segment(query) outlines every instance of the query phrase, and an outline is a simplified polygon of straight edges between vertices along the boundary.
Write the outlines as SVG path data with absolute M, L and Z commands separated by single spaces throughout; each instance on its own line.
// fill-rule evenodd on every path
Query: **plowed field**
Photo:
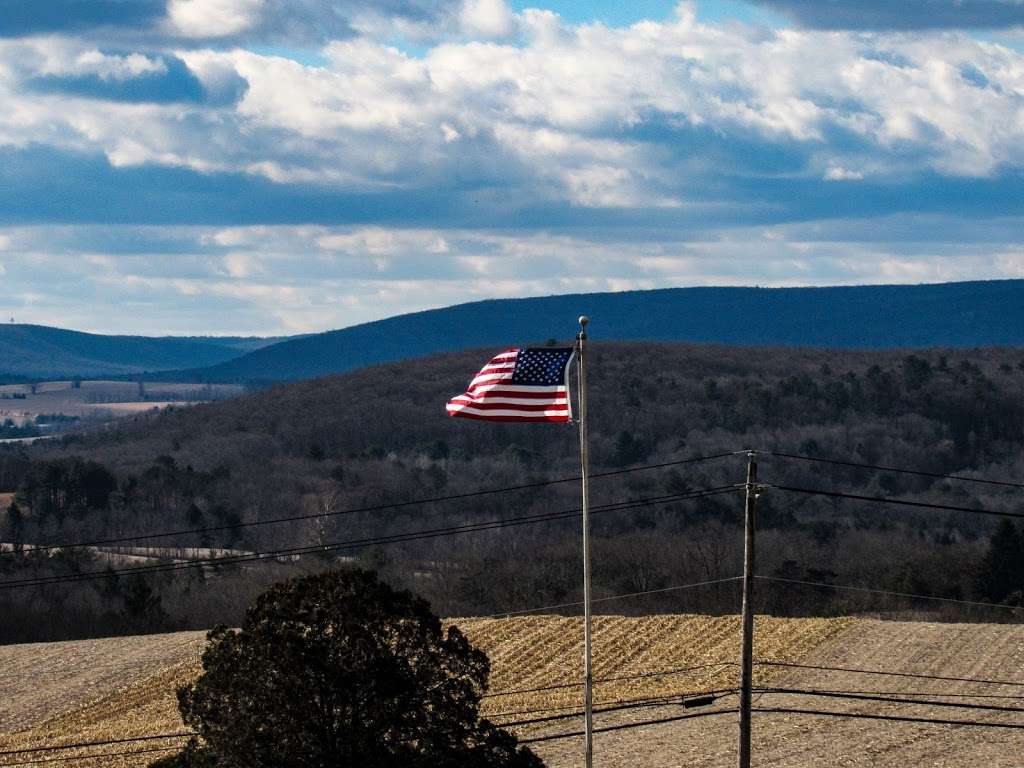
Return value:
M 1024 708 L 1024 627 L 1011 625 L 961 625 L 838 619 L 781 619 L 758 617 L 756 659 L 804 666 L 757 666 L 755 686 L 789 691 L 842 692 L 877 698 L 834 698 L 790 692 L 763 692 L 754 699 L 759 710 L 805 710 L 907 718 L 903 720 L 854 719 L 790 712 L 757 712 L 754 723 L 754 764 L 781 766 L 867 766 L 880 765 L 1012 767 L 1024 765 L 1024 713 L 1007 710 Z M 655 720 L 673 721 L 601 732 L 594 738 L 596 766 L 732 766 L 735 762 L 736 716 L 731 713 L 675 721 L 676 717 L 735 709 L 736 697 L 727 693 L 708 706 L 692 709 L 681 707 L 680 696 L 735 687 L 739 619 L 685 615 L 636 618 L 596 617 L 594 647 L 597 710 L 596 728 L 614 728 Z M 196 674 L 203 633 L 179 633 L 146 637 L 0 647 L 0 751 L 182 731 L 173 688 Z M 542 616 L 525 618 L 456 620 L 492 661 L 491 694 L 485 700 L 485 714 L 501 724 L 574 713 L 580 705 L 581 620 Z M 0 766 L 35 760 L 105 754 L 102 758 L 48 761 L 47 766 L 143 766 L 163 752 L 139 752 L 167 747 L 173 742 L 156 740 L 0 757 Z M 581 739 L 572 737 L 534 743 L 534 748 L 554 768 L 579 765 Z M 515 727 L 524 740 L 579 731 L 580 717 Z M 875 700 L 896 697 L 1002 707 L 1002 711 Z M 913 718 L 1016 724 L 1021 730 L 916 722 Z M 850 670 L 896 671 L 913 676 L 899 678 Z M 935 677 L 980 679 L 1020 685 L 940 680 Z

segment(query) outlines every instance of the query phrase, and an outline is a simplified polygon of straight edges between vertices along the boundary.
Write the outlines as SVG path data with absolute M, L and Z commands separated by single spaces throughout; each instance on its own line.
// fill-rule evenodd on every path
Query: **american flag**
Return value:
M 491 359 L 472 380 L 466 393 L 453 398 L 447 402 L 446 409 L 450 416 L 495 421 L 538 422 L 572 422 L 571 404 L 568 395 L 568 368 L 574 353 L 574 348 L 514 348 L 505 351 Z

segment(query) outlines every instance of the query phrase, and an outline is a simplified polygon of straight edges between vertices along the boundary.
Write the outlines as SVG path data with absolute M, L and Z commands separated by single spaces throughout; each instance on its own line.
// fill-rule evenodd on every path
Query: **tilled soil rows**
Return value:
M 881 765 L 1018 767 L 1024 765 L 1024 713 L 1007 710 L 1024 708 L 1024 627 L 1012 625 L 952 624 L 841 619 L 785 619 L 757 617 L 755 659 L 802 666 L 756 666 L 755 687 L 774 690 L 755 695 L 756 710 L 754 722 L 754 764 L 760 766 L 868 766 Z M 594 658 L 596 729 L 616 728 L 654 720 L 671 721 L 600 732 L 594 737 L 596 766 L 733 766 L 736 746 L 736 698 L 739 621 L 735 616 L 666 615 L 645 617 L 595 616 Z M 139 637 L 1 647 L 0 656 L 0 751 L 183 732 L 173 691 L 198 673 L 204 632 Z M 525 740 L 580 731 L 582 628 L 579 618 L 537 616 L 520 618 L 452 620 L 492 659 L 491 687 L 483 702 L 483 714 L 499 724 L 545 719 L 512 727 Z M 0 757 L 0 766 L 31 760 L 60 758 L 46 765 L 142 767 L 182 740 L 158 739 Z M 551 768 L 577 766 L 580 761 L 582 738 L 574 736 L 532 743 Z M 999 711 L 882 701 L 880 697 L 1005 707 Z M 1021 730 L 915 722 L 912 718 L 1017 724 Z M 776 711 L 782 709 L 908 718 L 904 720 L 861 719 Z M 717 691 L 715 701 L 698 708 L 683 707 L 682 700 Z M 902 672 L 908 678 L 866 674 L 868 670 Z M 866 698 L 839 698 L 797 691 L 829 692 Z M 990 681 L 943 680 L 939 677 Z

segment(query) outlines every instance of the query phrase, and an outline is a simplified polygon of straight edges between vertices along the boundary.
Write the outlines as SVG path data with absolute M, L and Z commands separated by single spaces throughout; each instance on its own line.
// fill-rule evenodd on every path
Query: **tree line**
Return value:
M 212 529 L 135 545 L 181 548 L 184 555 L 216 547 L 251 552 L 337 542 L 578 507 L 579 485 L 567 483 L 453 501 L 349 514 L 347 510 L 530 483 L 578 474 L 578 442 L 572 426 L 469 423 L 444 415 L 444 400 L 460 391 L 493 350 L 478 350 L 369 368 L 346 375 L 274 387 L 228 401 L 129 419 L 36 445 L 0 448 L 0 491 L 17 492 L 0 536 L 23 554 L 0 556 L 0 568 L 9 575 L 76 573 L 124 563 L 128 551 L 73 550 L 28 554 L 32 546 L 120 537 L 140 532 Z M 591 457 L 595 473 L 750 447 L 942 473 L 1011 478 L 1024 476 L 1024 351 L 1009 349 L 860 352 L 801 349 L 760 350 L 684 344 L 594 344 L 590 371 Z M 442 615 L 479 615 L 577 601 L 580 595 L 579 521 L 571 519 L 494 531 L 322 554 L 303 560 L 108 579 L 0 592 L 0 608 L 22 618 L 0 630 L 7 641 L 206 626 L 240 621 L 235 594 L 251 597 L 282 576 L 319 571 L 341 560 L 377 568 L 388 581 L 423 594 Z M 767 490 L 759 508 L 759 562 L 763 576 L 991 602 L 1020 603 L 1024 577 L 1011 564 L 1024 562 L 1020 527 L 979 515 L 902 508 Z M 741 562 L 741 498 L 725 495 L 605 513 L 594 516 L 595 598 L 736 576 Z M 765 482 L 1017 512 L 1016 490 L 891 472 L 763 457 L 760 471 Z M 758 609 L 783 615 L 928 612 L 934 618 L 998 620 L 1013 613 L 954 607 L 790 584 L 762 582 Z M 655 470 L 632 471 L 593 482 L 594 505 L 675 494 L 743 482 L 742 456 Z M 603 609 L 620 613 L 687 611 L 731 613 L 739 606 L 734 584 L 608 602 Z M 289 524 L 237 526 L 299 515 L 304 519 Z

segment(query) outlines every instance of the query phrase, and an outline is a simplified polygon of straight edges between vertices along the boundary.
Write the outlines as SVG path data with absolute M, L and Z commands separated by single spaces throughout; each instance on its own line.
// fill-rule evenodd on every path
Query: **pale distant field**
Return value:
M 204 633 L 178 633 L 145 637 L 0 647 L 0 750 L 180 731 L 173 690 L 196 674 Z M 765 660 L 1019 682 L 1014 686 L 763 667 L 757 667 L 756 686 L 960 696 L 959 701 L 1020 707 L 1024 701 L 1024 627 L 1019 625 L 945 624 L 843 619 L 780 619 L 758 617 L 755 657 Z M 597 617 L 595 627 L 595 679 L 597 707 L 634 699 L 670 697 L 660 706 L 595 715 L 596 729 L 688 714 L 679 704 L 679 695 L 736 685 L 739 619 L 683 615 L 635 618 Z M 922 766 L 1012 768 L 1024 765 L 1024 731 L 774 713 L 755 714 L 754 749 L 756 766 Z M 528 618 L 455 620 L 492 660 L 491 693 L 578 682 L 581 652 L 580 620 L 540 615 Z M 737 721 L 733 713 L 596 734 L 594 763 L 602 768 L 663 768 L 667 766 L 734 766 Z M 1024 724 L 1024 714 L 773 694 L 755 696 L 755 708 L 789 708 Z M 485 699 L 484 713 L 499 723 L 574 710 L 581 706 L 578 687 L 492 696 Z M 551 768 L 574 768 L 581 763 L 579 737 L 533 745 Z M 109 757 L 100 762 L 55 760 L 46 765 L 142 766 L 162 752 Z M 582 723 L 576 718 L 517 730 L 522 738 L 578 731 Z M 168 743 L 147 742 L 135 745 L 79 749 L 60 756 L 161 748 Z M 57 757 L 53 752 L 0 758 L 0 766 Z M 726 696 L 702 712 L 735 707 L 735 696 Z
M 174 405 L 179 406 L 232 397 L 242 393 L 245 389 L 235 385 L 145 382 L 144 387 L 145 399 L 140 396 L 137 382 L 105 381 L 81 381 L 80 388 L 75 389 L 70 381 L 45 382 L 38 385 L 36 393 L 32 395 L 30 386 L 20 384 L 0 385 L 0 423 L 9 417 L 19 424 L 33 420 L 40 414 L 62 414 L 66 416 L 112 418 Z M 25 399 L 13 399 L 14 394 L 25 394 Z

